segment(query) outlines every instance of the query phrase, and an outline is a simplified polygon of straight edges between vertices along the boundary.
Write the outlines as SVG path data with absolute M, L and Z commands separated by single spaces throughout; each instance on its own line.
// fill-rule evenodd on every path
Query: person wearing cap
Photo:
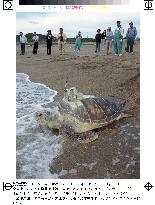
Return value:
M 121 27 L 120 21 L 117 21 L 117 28 L 115 29 L 114 36 L 114 49 L 115 55 L 119 56 L 123 55 L 121 53 L 121 45 L 123 37 L 123 31 Z
M 100 52 L 100 48 L 102 35 L 100 32 L 102 30 L 98 29 L 97 28 L 97 33 L 95 37 L 96 43 L 96 48 L 95 52 Z
M 80 30 L 76 36 L 75 45 L 75 51 L 78 51 L 79 53 L 81 46 L 81 42 L 82 38 Z
M 60 32 L 57 36 L 58 42 L 58 46 L 60 53 L 61 56 L 65 51 L 65 45 L 67 38 L 65 33 L 63 33 L 63 28 L 60 28 Z
M 36 33 L 35 31 L 33 34 L 33 36 L 32 40 L 34 41 L 33 54 L 37 54 L 38 47 L 39 37 Z
M 105 29 L 101 35 L 102 36 L 101 39 L 101 46 L 102 50 L 104 50 L 104 46 L 106 43 L 106 31 Z
M 109 52 L 109 51 L 112 46 L 113 36 L 113 32 L 111 31 L 111 27 L 108 27 L 106 37 L 106 52 L 108 56 Z
M 20 32 L 20 39 L 21 51 L 20 55 L 24 55 L 25 53 L 25 44 L 27 43 L 27 39 L 26 36 L 23 35 L 23 32 Z
M 133 22 L 131 22 L 129 23 L 130 27 L 131 28 L 128 28 L 126 35 L 127 41 L 127 45 L 126 52 L 133 52 L 133 48 L 135 37 L 136 39 L 137 32 L 136 27 L 133 27 Z
M 50 29 L 49 31 L 48 29 L 46 37 L 47 47 L 47 55 L 51 55 L 51 49 L 53 36 Z

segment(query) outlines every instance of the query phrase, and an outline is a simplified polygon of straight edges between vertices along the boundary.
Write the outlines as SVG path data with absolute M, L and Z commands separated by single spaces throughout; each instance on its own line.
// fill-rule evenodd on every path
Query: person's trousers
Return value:
M 38 46 L 38 42 L 34 42 L 33 53 L 33 54 L 37 54 Z
M 96 51 L 94 52 L 100 52 L 100 47 L 101 43 L 100 42 L 96 42 Z
M 24 55 L 25 53 L 25 43 L 21 43 L 21 54 Z
M 107 40 L 106 43 L 106 49 L 107 55 L 109 51 L 112 46 L 112 40 Z
M 51 55 L 51 43 L 50 46 L 48 43 L 47 46 L 47 55 Z
M 133 52 L 134 38 L 127 38 L 127 45 L 126 52 Z
M 58 47 L 61 55 L 62 54 L 65 52 L 65 47 L 64 42 L 60 42 L 58 45 Z
M 106 40 L 105 39 L 101 39 L 101 49 L 104 50 L 104 45 L 106 44 Z
M 121 53 L 121 44 L 120 39 L 116 40 L 114 42 L 114 50 L 115 54 L 120 55 Z
M 123 49 L 123 39 L 120 43 L 121 49 L 121 53 Z
M 80 51 L 81 45 L 81 43 L 80 42 L 76 42 L 75 45 L 75 50 L 76 50 Z

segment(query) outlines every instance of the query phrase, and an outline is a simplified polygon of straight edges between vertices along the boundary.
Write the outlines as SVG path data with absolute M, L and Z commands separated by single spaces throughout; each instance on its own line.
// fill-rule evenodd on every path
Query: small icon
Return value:
M 149 191 L 154 187 L 152 186 L 151 183 L 148 182 L 144 187 Z
M 12 189 L 12 187 L 13 187 L 11 183 L 4 183 L 3 181 L 3 192 L 5 190 L 9 191 L 8 190 Z
M 145 9 L 143 10 L 153 10 L 152 5 L 153 7 L 153 2 L 152 4 L 153 0 L 144 0 L 145 2 Z
M 13 7 L 12 9 L 13 5 L 13 0 L 3 0 L 3 10 L 13 10 Z
M 43 6 L 43 10 L 44 9 L 47 7 Z

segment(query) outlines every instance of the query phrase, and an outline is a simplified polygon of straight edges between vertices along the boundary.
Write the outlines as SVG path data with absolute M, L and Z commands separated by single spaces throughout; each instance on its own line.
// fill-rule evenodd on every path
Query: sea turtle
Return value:
M 112 97 L 103 97 L 87 96 L 77 92 L 77 89 L 74 87 L 65 90 L 65 94 L 63 99 L 57 103 L 57 111 L 55 112 L 50 111 L 36 112 L 35 114 L 35 118 L 40 125 L 45 125 L 53 129 L 59 129 L 59 133 L 65 135 L 71 136 L 80 139 L 84 140 L 87 142 L 94 140 L 98 137 L 96 132 L 91 131 L 97 128 L 100 128 L 121 118 L 127 116 L 123 112 L 123 103 L 117 100 Z

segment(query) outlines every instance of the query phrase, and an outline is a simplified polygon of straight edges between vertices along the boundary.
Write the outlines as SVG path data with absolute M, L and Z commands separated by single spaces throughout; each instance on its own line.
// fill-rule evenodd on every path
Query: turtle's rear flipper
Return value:
M 66 136 L 74 140 L 76 140 L 80 143 L 88 143 L 93 141 L 97 139 L 98 137 L 97 133 L 90 131 L 89 131 L 82 133 L 78 133 L 74 132 L 74 130 L 71 126 L 63 124 L 60 128 L 59 133 L 61 135 Z

